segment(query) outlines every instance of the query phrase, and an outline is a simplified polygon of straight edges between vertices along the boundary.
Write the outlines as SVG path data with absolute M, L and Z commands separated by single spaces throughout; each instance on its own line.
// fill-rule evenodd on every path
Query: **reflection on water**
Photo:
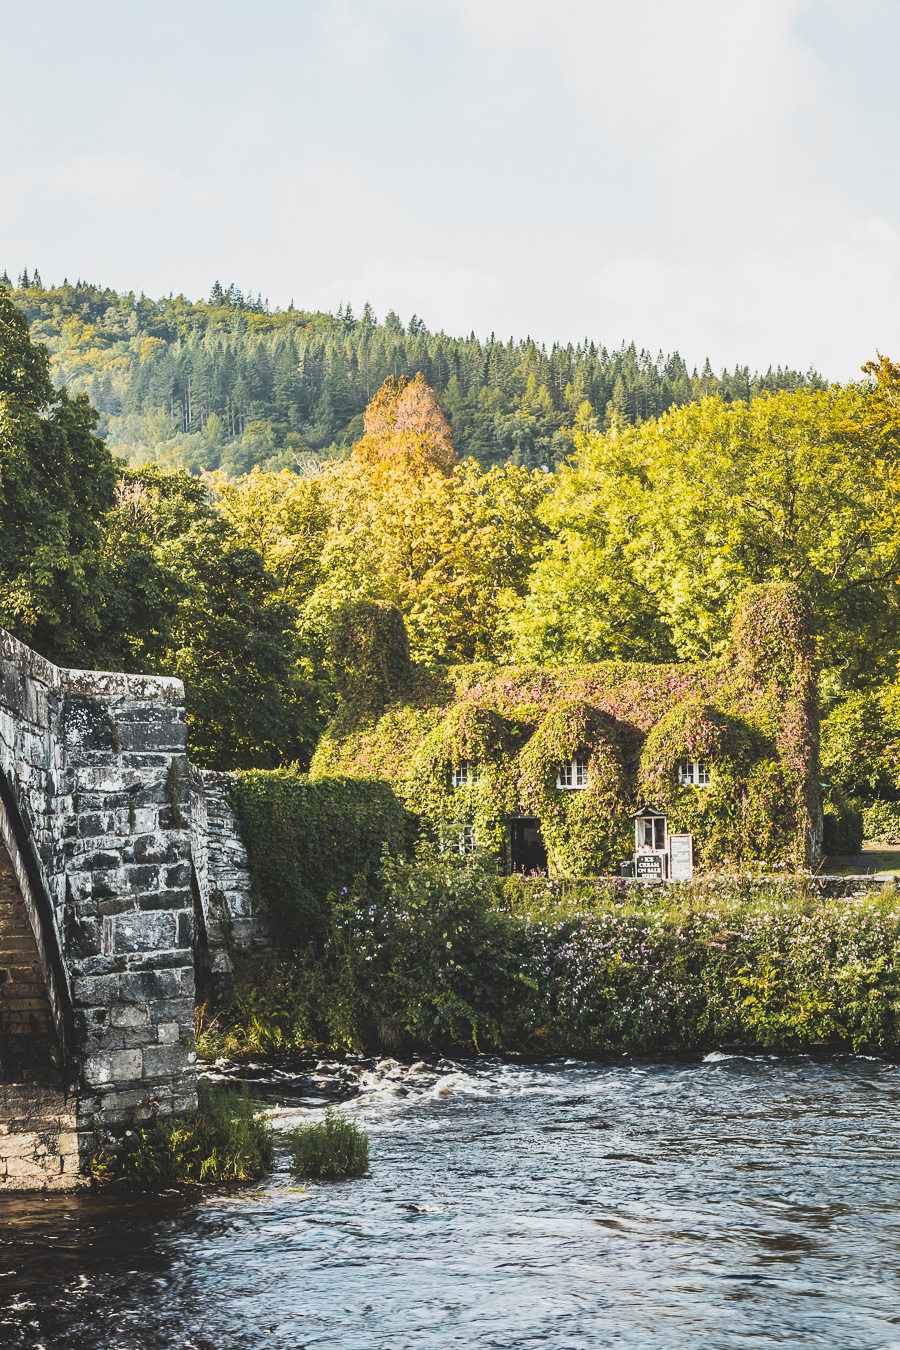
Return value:
M 891 1062 L 864 1058 L 744 1057 L 713 1054 L 701 1062 L 631 1061 L 626 1063 L 347 1065 L 337 1080 L 323 1065 L 300 1095 L 359 1094 L 343 1103 L 371 1132 L 371 1172 L 364 1178 L 298 1190 L 282 1164 L 263 1186 L 210 1195 L 200 1201 L 113 1202 L 91 1198 L 0 1198 L 0 1346 L 53 1350 L 235 1350 L 268 1345 L 362 1350 L 447 1350 L 451 1347 L 634 1347 L 638 1350 L 720 1350 L 755 1346 L 900 1347 L 900 1074 Z M 289 1106 L 276 1114 L 287 1125 L 323 1108 Z

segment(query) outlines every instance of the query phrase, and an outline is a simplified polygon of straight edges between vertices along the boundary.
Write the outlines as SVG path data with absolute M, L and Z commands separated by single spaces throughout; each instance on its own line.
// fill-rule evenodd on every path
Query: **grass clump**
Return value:
M 263 1176 L 271 1166 L 274 1150 L 271 1128 L 251 1100 L 246 1085 L 242 1092 L 217 1090 L 201 1079 L 198 1088 L 198 1108 L 183 1118 L 166 1118 L 126 1133 L 125 1138 L 105 1140 L 91 1161 L 90 1176 L 99 1190 L 152 1191 L 175 1186 L 254 1180 Z
M 329 1109 L 323 1122 L 300 1125 L 289 1135 L 292 1157 L 292 1171 L 297 1175 L 313 1178 L 334 1178 L 361 1174 L 367 1169 L 369 1157 L 369 1135 L 360 1129 L 356 1122 Z

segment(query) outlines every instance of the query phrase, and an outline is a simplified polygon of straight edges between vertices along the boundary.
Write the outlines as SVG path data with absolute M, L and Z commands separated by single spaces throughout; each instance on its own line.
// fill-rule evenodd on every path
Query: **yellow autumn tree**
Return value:
M 545 489 L 543 475 L 512 466 L 482 472 L 474 461 L 459 462 L 452 447 L 452 431 L 432 391 L 419 374 L 413 382 L 387 380 L 366 411 L 364 436 L 347 463 L 324 477 L 323 492 L 331 506 L 333 575 L 347 577 L 346 590 L 395 602 L 404 614 L 415 659 L 469 660 L 502 658 L 506 645 L 504 615 L 521 594 L 543 532 L 536 511 Z
M 546 489 L 546 476 L 513 466 L 482 472 L 474 461 L 459 462 L 453 449 L 451 428 L 432 391 L 419 374 L 413 381 L 388 379 L 367 408 L 363 436 L 347 461 L 327 464 L 319 473 L 303 480 L 288 472 L 269 475 L 258 470 L 232 484 L 221 475 L 211 476 L 222 510 L 282 584 L 285 597 L 300 608 L 299 625 L 306 639 L 316 647 L 324 643 L 333 612 L 348 599 L 373 598 L 397 603 L 407 621 L 414 658 L 421 660 L 501 659 L 507 647 L 507 614 L 517 606 L 545 532 L 536 511 Z
M 452 443 L 452 431 L 432 390 L 419 372 L 413 380 L 388 378 L 367 407 L 364 418 L 364 437 L 353 450 L 352 461 L 382 467 L 392 473 L 399 472 L 408 477 L 435 471 L 446 476 L 453 474 L 458 462 Z

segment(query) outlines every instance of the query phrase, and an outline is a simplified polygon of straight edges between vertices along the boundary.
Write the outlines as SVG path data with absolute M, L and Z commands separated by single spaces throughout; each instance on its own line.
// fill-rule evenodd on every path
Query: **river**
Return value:
M 512 1064 L 489 1061 L 351 1066 L 361 1090 L 339 1108 L 354 1113 L 371 1134 L 369 1173 L 363 1178 L 296 1188 L 284 1149 L 266 1182 L 192 1199 L 114 1200 L 92 1197 L 7 1197 L 0 1199 L 0 1346 L 50 1350 L 253 1350 L 266 1346 L 357 1350 L 448 1350 L 452 1347 L 672 1350 L 826 1346 L 833 1350 L 900 1348 L 900 1071 L 892 1061 L 863 1057 L 751 1056 L 714 1053 L 702 1059 Z M 331 1071 L 323 1065 L 321 1097 L 275 1085 L 276 1123 L 287 1126 L 322 1110 Z

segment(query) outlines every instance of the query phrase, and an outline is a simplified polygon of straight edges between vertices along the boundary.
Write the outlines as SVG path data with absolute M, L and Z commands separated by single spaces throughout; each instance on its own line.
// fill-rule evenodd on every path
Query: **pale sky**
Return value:
M 422 317 L 431 328 L 564 342 L 583 338 L 680 351 L 689 364 L 816 367 L 832 379 L 849 379 L 877 348 L 900 360 L 900 190 L 895 143 L 899 100 L 900 0 L 458 0 L 154 0 L 153 5 L 45 0 L 39 8 L 0 0 L 0 163 L 0 270 L 39 269 L 45 284 L 81 277 L 119 289 L 206 296 L 216 278 L 284 305 L 335 310 L 341 301 Z

